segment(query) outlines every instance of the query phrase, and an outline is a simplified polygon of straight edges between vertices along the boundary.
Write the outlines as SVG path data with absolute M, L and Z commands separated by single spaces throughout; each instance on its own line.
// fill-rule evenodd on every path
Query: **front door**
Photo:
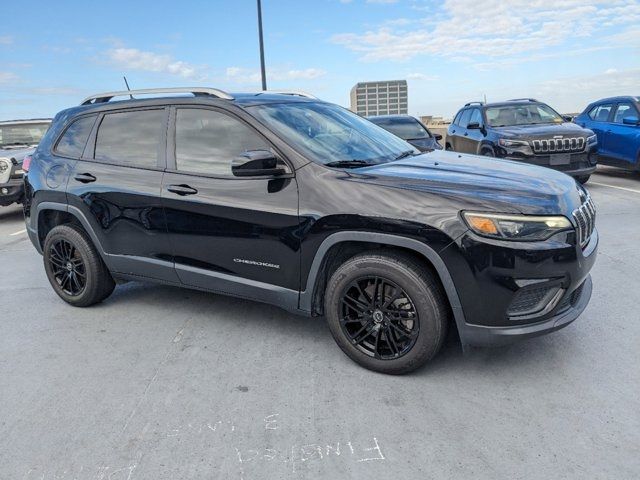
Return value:
M 296 306 L 299 287 L 300 248 L 297 185 L 290 166 L 282 162 L 288 173 L 280 177 L 237 177 L 232 174 L 232 161 L 244 152 L 254 150 L 275 150 L 263 136 L 241 119 L 228 112 L 211 108 L 179 107 L 172 110 L 168 156 L 168 168 L 163 180 L 162 195 L 177 273 L 183 284 L 275 303 Z
M 627 163 L 629 167 L 633 166 L 637 161 L 638 137 L 640 134 L 640 127 L 637 125 L 628 125 L 623 123 L 623 119 L 627 117 L 633 117 L 638 118 L 639 114 L 633 104 L 626 102 L 617 105 L 612 121 L 608 126 L 605 139 L 605 144 L 608 155 L 622 164 Z

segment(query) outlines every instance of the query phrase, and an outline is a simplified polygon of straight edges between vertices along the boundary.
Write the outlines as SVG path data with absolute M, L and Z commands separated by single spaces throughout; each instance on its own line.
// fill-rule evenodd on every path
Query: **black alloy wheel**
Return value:
M 56 281 L 63 292 L 71 296 L 78 296 L 83 292 L 86 286 L 86 268 L 83 259 L 75 246 L 65 239 L 60 239 L 50 245 L 49 259 L 51 270 Z
M 359 278 L 349 284 L 343 294 L 340 321 L 341 327 L 348 340 L 359 350 L 369 356 L 383 360 L 396 359 L 406 354 L 414 345 L 418 336 L 420 326 L 419 315 L 413 302 L 407 293 L 394 282 L 382 277 L 372 276 Z

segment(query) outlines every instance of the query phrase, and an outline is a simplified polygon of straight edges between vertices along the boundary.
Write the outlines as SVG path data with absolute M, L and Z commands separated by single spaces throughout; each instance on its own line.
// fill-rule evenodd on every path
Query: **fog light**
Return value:
M 5 195 L 9 193 L 9 192 L 7 188 L 3 188 L 0 190 L 3 195 Z

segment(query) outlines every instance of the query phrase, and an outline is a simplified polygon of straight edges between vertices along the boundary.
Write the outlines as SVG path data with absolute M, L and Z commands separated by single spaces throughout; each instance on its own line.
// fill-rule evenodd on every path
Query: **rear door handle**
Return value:
M 182 196 L 198 194 L 198 190 L 189 186 L 185 184 L 181 184 L 179 185 L 169 185 L 167 188 L 168 191 L 176 194 Z
M 81 173 L 83 174 L 78 174 L 73 178 L 77 181 L 83 183 L 91 183 L 96 181 L 97 179 L 95 176 L 89 173 Z

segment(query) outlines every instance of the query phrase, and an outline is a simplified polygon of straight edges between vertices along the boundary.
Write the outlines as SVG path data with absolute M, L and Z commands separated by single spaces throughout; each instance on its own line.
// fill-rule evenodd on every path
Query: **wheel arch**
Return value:
M 371 232 L 339 232 L 331 235 L 325 239 L 317 250 L 304 286 L 300 294 L 299 309 L 316 315 L 322 313 L 321 308 L 325 285 L 332 271 L 330 267 L 331 263 L 339 265 L 341 260 L 345 260 L 362 250 L 363 244 L 370 245 L 370 249 L 388 248 L 403 250 L 417 257 L 434 271 L 443 287 L 459 331 L 466 324 L 459 297 L 449 270 L 438 253 L 428 245 L 420 241 L 414 239 L 391 234 Z M 353 250 L 356 246 L 360 246 L 358 251 Z

